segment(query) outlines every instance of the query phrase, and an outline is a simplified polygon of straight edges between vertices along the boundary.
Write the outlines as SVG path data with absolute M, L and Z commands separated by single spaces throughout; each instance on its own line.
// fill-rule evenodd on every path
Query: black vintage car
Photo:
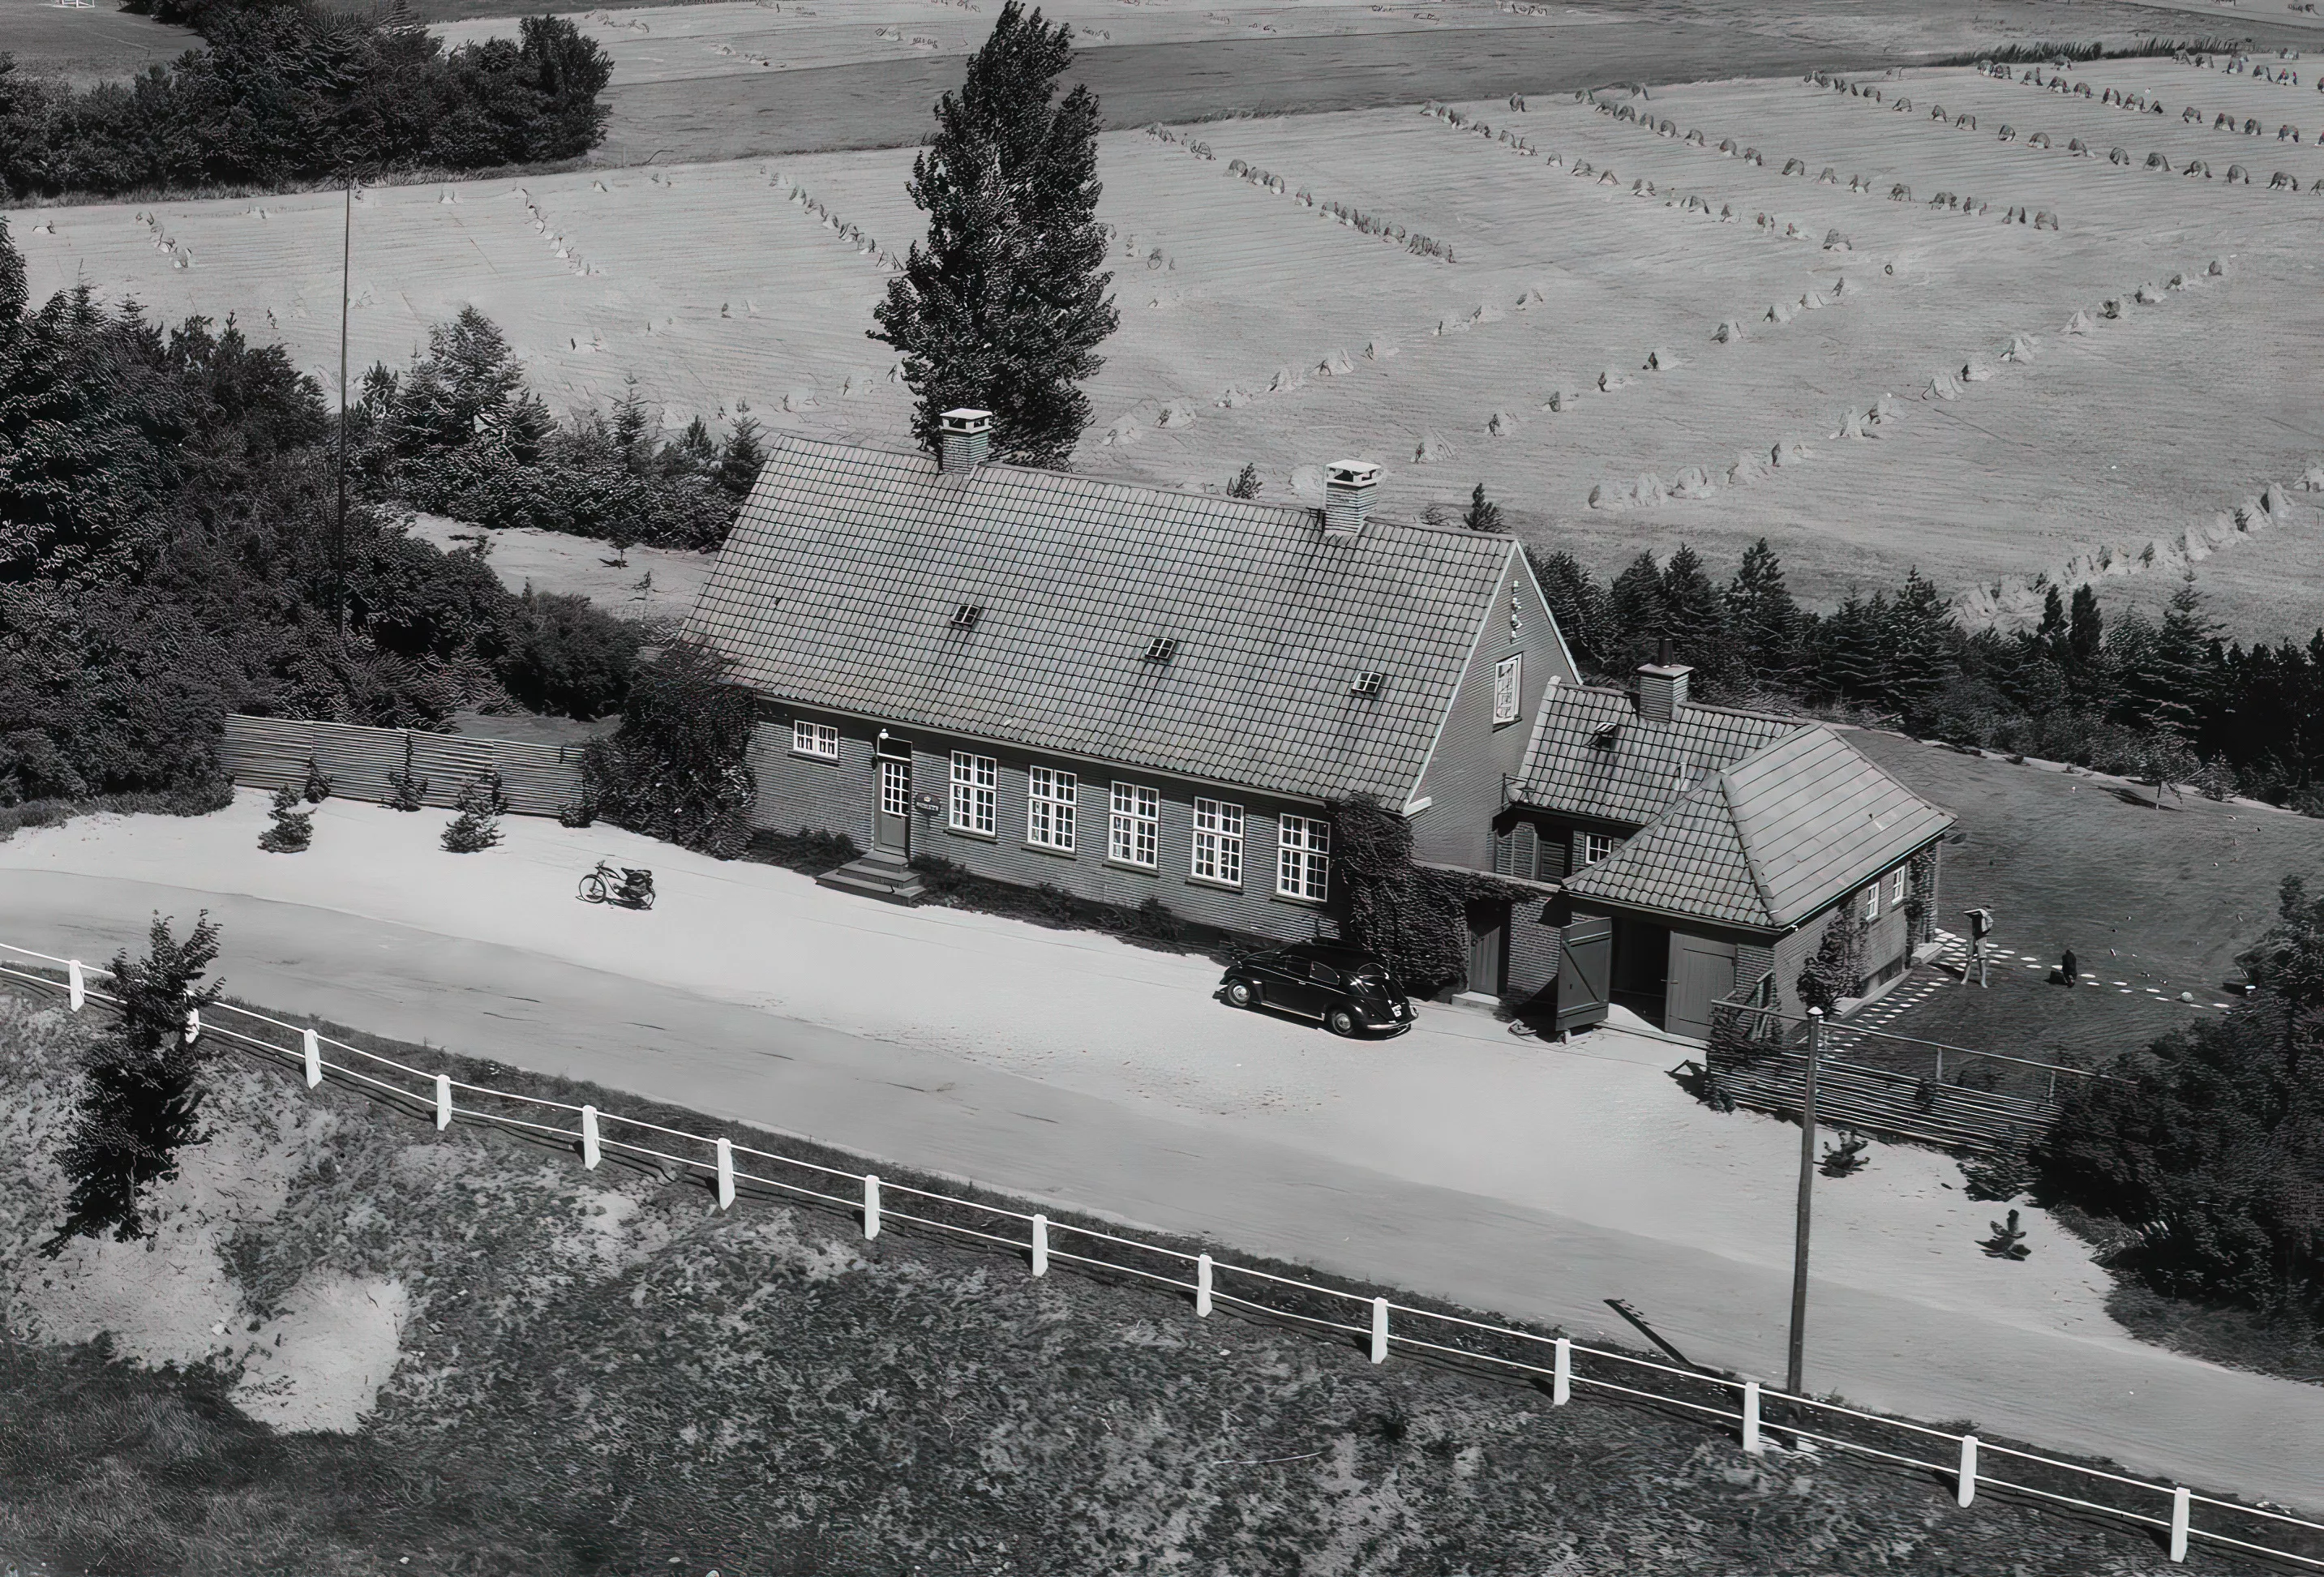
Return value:
M 1400 984 L 1379 960 L 1356 948 L 1321 942 L 1293 944 L 1270 951 L 1240 957 L 1223 974 L 1220 993 L 1234 1007 L 1268 1009 L 1318 1020 L 1335 1034 L 1352 1037 L 1367 1030 L 1399 1034 L 1412 1027 L 1413 1012 Z

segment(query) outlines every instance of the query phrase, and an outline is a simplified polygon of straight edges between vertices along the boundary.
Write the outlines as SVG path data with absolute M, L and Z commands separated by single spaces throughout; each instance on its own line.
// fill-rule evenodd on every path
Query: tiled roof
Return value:
M 1399 804 L 1416 781 L 1515 546 L 1508 540 L 1373 521 L 1356 542 L 1326 541 L 1315 511 L 1111 484 L 1064 474 L 997 466 L 947 476 L 928 457 L 787 438 L 775 447 L 686 627 L 735 659 L 739 681 L 793 704 L 1313 799 L 1368 792 Z M 1350 694 L 1364 672 L 1386 675 L 1376 699 Z M 1176 641 L 1168 661 L 1144 660 L 1156 637 Z M 952 627 L 961 605 L 983 609 L 970 630 Z
M 1623 844 L 1613 856 L 1567 879 L 1566 890 L 1573 894 L 1753 928 L 1782 930 L 1809 918 L 1944 832 L 1955 818 L 1911 792 L 1823 725 L 1804 725 L 1718 773 Z
M 1713 707 L 1682 705 L 1669 724 L 1640 717 L 1627 692 L 1599 687 L 1553 686 L 1545 692 L 1522 775 L 1510 791 L 1515 801 L 1564 813 L 1642 825 L 1707 778 L 1801 726 L 1794 722 Z

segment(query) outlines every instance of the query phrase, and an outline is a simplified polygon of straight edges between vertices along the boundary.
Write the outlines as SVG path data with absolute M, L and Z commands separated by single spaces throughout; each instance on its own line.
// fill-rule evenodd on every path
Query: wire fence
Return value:
M 610 1156 L 702 1181 L 726 1210 L 742 1194 L 812 1201 L 853 1213 L 870 1240 L 891 1222 L 993 1245 L 1027 1258 L 1036 1277 L 1059 1262 L 1164 1286 L 1189 1296 L 1197 1318 L 1222 1306 L 1358 1339 L 1378 1364 L 1397 1351 L 1547 1386 L 1554 1406 L 1566 1406 L 1577 1387 L 1705 1419 L 1754 1456 L 1775 1449 L 1840 1452 L 1927 1474 L 1949 1483 L 1962 1508 L 1987 1490 L 2153 1529 L 2174 1563 L 2199 1545 L 2324 1572 L 2324 1525 L 2278 1508 L 2197 1494 L 2184 1486 L 2114 1472 L 1950 1431 L 1766 1388 L 1759 1381 L 1586 1346 L 1568 1339 L 1404 1304 L 979 1200 L 973 1200 L 575 1103 L 497 1089 L 386 1057 L 242 1006 L 218 1001 L 186 1021 L 188 1038 L 212 1037 L 277 1065 L 300 1068 L 309 1090 L 329 1078 L 379 1093 L 445 1130 L 456 1120 L 494 1125 L 567 1145 L 591 1170 Z M 119 1001 L 91 984 L 111 971 L 1 943 L 0 976 L 64 996 L 73 1011 Z M 2006 1459 L 2008 1476 L 1986 1471 L 1987 1457 Z

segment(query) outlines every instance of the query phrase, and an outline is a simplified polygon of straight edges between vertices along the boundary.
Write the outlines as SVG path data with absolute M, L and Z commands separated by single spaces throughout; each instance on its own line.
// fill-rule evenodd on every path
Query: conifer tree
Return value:
M 1479 481 L 1474 487 L 1470 506 L 1463 515 L 1462 523 L 1469 530 L 1479 532 L 1499 532 L 1504 525 L 1501 506 L 1487 498 L 1482 483 Z
M 302 853 L 312 843 L 311 813 L 298 810 L 303 796 L 286 781 L 277 791 L 271 800 L 272 825 L 259 837 L 259 846 L 267 853 Z
M 1643 551 L 1614 579 L 1609 595 L 1609 616 L 1623 650 L 1610 654 L 1618 661 L 1635 662 L 1641 655 L 1653 656 L 1660 640 L 1669 633 L 1669 610 L 1663 573 L 1650 553 Z
M 1084 86 L 1054 103 L 1058 78 L 1072 60 L 1071 29 L 1007 0 L 985 44 L 969 60 L 964 88 L 936 104 L 936 132 L 917 157 L 908 191 L 928 217 L 928 236 L 912 246 L 902 274 L 891 281 L 871 335 L 901 352 L 904 379 L 917 397 L 914 435 L 932 453 L 939 445 L 942 411 L 968 406 L 991 411 L 993 456 L 1038 466 L 1062 466 L 1089 419 L 1089 401 L 1079 387 L 1103 364 L 1095 349 L 1119 324 L 1106 285 L 1104 234 L 1096 218 L 1098 101 Z
M 1746 551 L 1724 597 L 1730 629 L 1756 678 L 1760 683 L 1777 687 L 1788 682 L 1799 669 L 1802 613 L 1789 591 L 1780 561 L 1764 537 Z
M 1674 659 L 1695 667 L 1708 689 L 1726 688 L 1733 669 L 1732 654 L 1728 641 L 1724 606 L 1699 556 L 1691 546 L 1681 544 L 1662 572 L 1665 624 L 1660 633 L 1672 641 Z
M 149 1235 L 139 1197 L 149 1185 L 178 1176 L 177 1150 L 202 1140 L 198 1113 L 204 1094 L 199 1075 L 210 1047 L 186 1039 L 189 1016 L 216 999 L 220 988 L 199 982 L 218 951 L 217 928 L 204 913 L 181 944 L 159 915 L 152 924 L 147 958 L 134 962 L 123 952 L 113 959 L 111 991 L 119 999 L 119 1022 L 102 1039 L 85 1063 L 73 1122 L 58 1160 L 71 1186 L 64 1222 L 40 1251 L 52 1259 L 76 1237 L 133 1240 Z
M 1619 637 L 1612 623 L 1607 593 L 1571 553 L 1561 549 L 1544 556 L 1528 549 L 1527 557 L 1551 613 L 1574 659 L 1586 669 L 1602 671 L 1611 665 Z
M 767 456 L 761 425 L 751 416 L 740 416 L 732 426 L 716 464 L 716 482 L 723 492 L 739 501 L 747 497 L 764 466 Z

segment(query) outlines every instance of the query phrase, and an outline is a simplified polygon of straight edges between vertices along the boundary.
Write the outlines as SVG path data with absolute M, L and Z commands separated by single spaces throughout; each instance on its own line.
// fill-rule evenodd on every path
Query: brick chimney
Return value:
M 1678 709 L 1688 704 L 1688 683 L 1692 669 L 1686 665 L 1655 663 L 1641 666 L 1635 674 L 1635 696 L 1637 713 L 1642 719 L 1665 723 L 1673 721 Z
M 991 413 L 981 410 L 960 408 L 941 413 L 940 469 L 946 474 L 971 474 L 985 462 L 989 455 Z
M 1379 466 L 1357 460 L 1339 460 L 1326 466 L 1326 499 L 1323 533 L 1328 540 L 1352 542 L 1363 535 L 1379 474 Z

